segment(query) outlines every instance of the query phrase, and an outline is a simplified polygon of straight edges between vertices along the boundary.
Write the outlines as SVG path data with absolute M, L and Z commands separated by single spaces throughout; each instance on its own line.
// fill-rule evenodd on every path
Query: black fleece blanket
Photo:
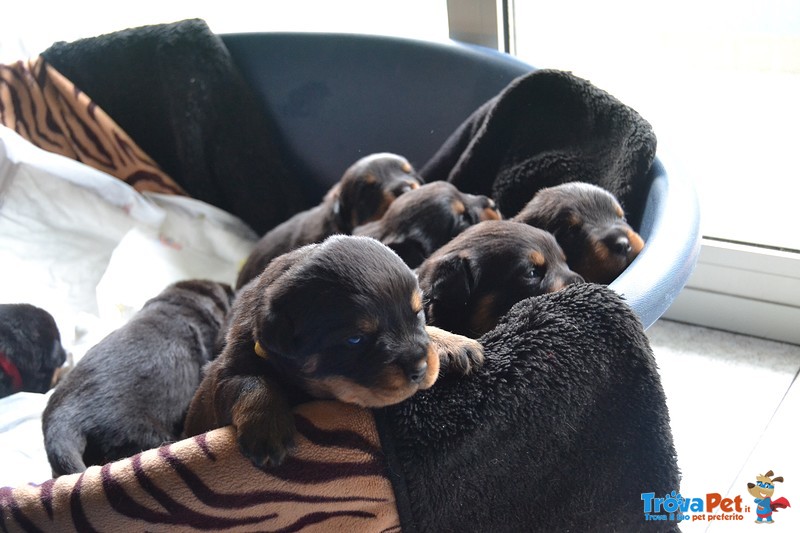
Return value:
M 236 214 L 260 234 L 312 204 L 305 198 L 300 182 L 283 160 L 280 140 L 275 133 L 275 125 L 263 111 L 233 62 L 221 39 L 201 20 L 186 20 L 175 23 L 134 28 L 68 43 L 57 42 L 42 53 L 45 60 L 70 80 L 104 110 L 176 181 L 192 196 Z
M 679 488 L 679 477 L 663 389 L 649 343 L 636 316 L 614 292 L 603 285 L 574 285 L 554 294 L 528 299 L 515 306 L 496 328 L 480 339 L 487 353 L 486 364 L 467 379 L 446 378 L 404 403 L 377 412 L 376 419 L 396 494 L 403 531 L 617 531 L 660 530 L 644 520 L 642 493 L 666 494 Z
M 563 71 L 539 70 L 515 80 L 502 92 L 475 111 L 449 138 L 420 172 L 426 180 L 448 180 L 464 191 L 493 197 L 504 215 L 510 217 L 516 214 L 539 189 L 571 181 L 587 181 L 605 188 L 617 196 L 631 221 L 637 224 L 641 216 L 648 184 L 647 173 L 655 157 L 656 138 L 649 123 L 635 111 L 588 81 Z

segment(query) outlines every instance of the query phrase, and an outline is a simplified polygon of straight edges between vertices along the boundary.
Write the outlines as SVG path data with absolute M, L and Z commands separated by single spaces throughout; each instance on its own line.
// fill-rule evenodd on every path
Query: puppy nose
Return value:
M 630 253 L 631 249 L 632 249 L 631 244 L 627 236 L 618 236 L 611 244 L 610 249 L 616 254 L 626 256 Z
M 428 366 L 426 361 L 422 361 L 422 362 L 413 368 L 409 370 L 408 375 L 408 379 L 413 383 L 418 383 L 422 381 L 426 375 Z

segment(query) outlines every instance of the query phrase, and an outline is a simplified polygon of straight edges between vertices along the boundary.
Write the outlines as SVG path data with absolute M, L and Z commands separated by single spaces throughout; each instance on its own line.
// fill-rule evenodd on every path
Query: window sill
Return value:
M 684 288 L 663 316 L 668 319 L 800 345 L 800 258 L 800 254 L 704 238 L 696 268 Z

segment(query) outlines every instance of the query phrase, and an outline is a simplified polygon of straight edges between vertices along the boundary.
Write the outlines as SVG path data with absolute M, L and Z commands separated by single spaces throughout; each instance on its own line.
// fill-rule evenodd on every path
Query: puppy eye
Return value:
M 364 342 L 366 338 L 364 335 L 356 335 L 349 337 L 346 339 L 346 343 L 351 346 L 358 346 L 364 343 Z
M 542 268 L 538 267 L 532 267 L 525 271 L 524 276 L 526 279 L 533 280 L 543 277 L 544 273 Z

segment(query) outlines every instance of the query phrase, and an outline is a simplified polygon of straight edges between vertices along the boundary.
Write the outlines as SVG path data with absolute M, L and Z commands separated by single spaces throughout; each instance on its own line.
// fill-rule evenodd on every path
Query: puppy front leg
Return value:
M 238 444 L 242 453 L 258 466 L 269 465 L 276 466 L 281 464 L 290 448 L 294 446 L 295 425 L 291 408 L 280 386 L 272 380 L 264 376 L 243 375 L 229 377 L 220 383 L 216 391 L 216 404 L 218 420 L 228 416 L 236 430 Z
M 440 362 L 440 373 L 455 372 L 462 374 L 468 374 L 474 369 L 482 365 L 484 361 L 484 353 L 482 345 L 475 340 L 461 335 L 455 334 L 433 326 L 426 326 L 426 330 L 431 340 L 432 346 L 439 356 Z

